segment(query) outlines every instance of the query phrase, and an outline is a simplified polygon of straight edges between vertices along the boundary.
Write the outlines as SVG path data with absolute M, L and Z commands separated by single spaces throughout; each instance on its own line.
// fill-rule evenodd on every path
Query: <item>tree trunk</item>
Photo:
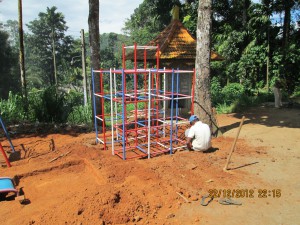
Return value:
M 289 35 L 290 29 L 291 13 L 291 9 L 293 5 L 292 1 L 284 1 L 284 18 L 283 31 L 283 35 L 282 44 L 283 48 L 286 48 L 288 45 Z
M 291 18 L 291 8 L 293 7 L 294 3 L 294 1 L 292 0 L 288 0 L 290 1 L 283 1 L 284 7 L 284 22 L 283 26 L 282 43 L 282 48 L 283 56 L 282 63 L 284 67 L 285 69 L 287 65 L 287 53 L 289 45 L 290 28 Z M 287 89 L 289 93 L 289 82 L 290 84 L 289 78 L 290 77 L 286 76 L 286 72 L 284 70 L 282 71 L 281 71 L 280 75 L 282 79 L 286 80 L 286 81 L 288 85 Z
M 91 54 L 91 67 L 96 70 L 100 69 L 100 47 L 99 34 L 100 36 L 99 27 L 99 0 L 89 0 L 89 16 L 88 20 L 89 28 L 89 42 Z M 99 72 L 94 78 L 95 92 L 100 92 L 100 83 Z M 98 115 L 102 114 L 101 109 L 100 100 L 97 96 L 96 99 L 96 111 Z M 92 105 L 93 107 L 93 102 Z
M 21 80 L 22 92 L 22 96 L 24 100 L 25 112 L 29 111 L 28 110 L 27 88 L 25 69 L 24 50 L 24 48 L 23 31 L 22 12 L 22 0 L 18 0 L 19 22 L 19 58 L 20 70 Z
M 83 83 L 84 99 L 84 106 L 87 106 L 87 97 L 88 99 L 87 90 L 88 90 L 87 86 L 87 82 L 86 65 L 86 53 L 85 44 L 84 29 L 81 29 L 81 42 L 82 58 L 82 67 Z
M 52 28 L 52 49 L 53 61 L 54 75 L 53 73 L 54 77 L 53 75 L 54 84 L 55 84 L 57 88 L 58 83 L 57 78 L 57 72 L 56 59 L 56 55 L 55 51 L 56 53 L 55 44 L 55 39 L 54 28 Z
M 195 65 L 196 75 L 195 102 L 195 114 L 198 115 L 201 121 L 209 125 L 213 134 L 217 136 L 218 130 L 216 120 L 214 116 L 211 103 L 210 84 L 210 48 L 211 26 L 212 22 L 211 15 L 212 12 L 211 7 L 211 0 L 200 0 L 198 8 L 197 36 L 196 59 Z
M 266 88 L 268 92 L 269 90 L 269 83 L 270 65 L 270 24 L 268 24 L 267 31 L 266 30 L 267 40 L 267 53 L 266 70 Z M 264 6 L 266 10 L 266 16 L 268 17 L 268 21 L 270 21 L 270 17 L 272 13 L 273 1 L 274 0 L 263 0 L 262 3 Z

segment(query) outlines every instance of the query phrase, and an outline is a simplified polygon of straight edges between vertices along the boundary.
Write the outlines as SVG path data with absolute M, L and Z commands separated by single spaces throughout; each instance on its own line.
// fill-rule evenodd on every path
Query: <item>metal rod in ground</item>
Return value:
M 0 115 L 0 122 L 2 127 L 9 142 L 11 147 L 12 151 L 15 152 L 14 146 L 10 138 L 9 133 L 8 133 L 4 123 Z
M 11 167 L 11 165 L 7 157 L 5 152 L 1 143 L 0 144 L 0 150 L 2 153 L 6 163 L 8 167 Z
M 223 169 L 224 171 L 228 170 L 228 165 L 230 161 L 232 155 L 235 148 L 238 137 L 240 133 L 241 128 L 243 124 L 245 117 L 246 116 L 243 116 L 238 129 L 234 142 L 232 146 L 228 157 L 227 160 L 225 167 Z

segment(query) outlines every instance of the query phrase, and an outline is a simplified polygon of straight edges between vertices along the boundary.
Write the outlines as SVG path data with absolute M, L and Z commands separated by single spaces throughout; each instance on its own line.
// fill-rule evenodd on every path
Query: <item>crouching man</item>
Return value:
M 200 151 L 205 151 L 211 148 L 211 132 L 209 126 L 206 124 L 201 122 L 196 115 L 192 115 L 189 119 L 189 120 L 191 127 L 185 131 L 185 134 L 187 138 L 187 147 L 189 150 Z

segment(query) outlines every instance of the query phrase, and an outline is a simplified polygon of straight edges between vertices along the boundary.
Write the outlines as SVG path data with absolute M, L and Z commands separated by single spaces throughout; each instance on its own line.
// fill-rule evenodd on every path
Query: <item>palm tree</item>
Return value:
M 19 55 L 20 73 L 21 77 L 22 95 L 23 99 L 24 97 L 24 104 L 26 113 L 28 110 L 27 87 L 25 71 L 24 49 L 23 30 L 22 10 L 22 0 L 18 0 L 18 8 L 19 32 Z
M 56 55 L 56 49 L 55 44 L 57 37 L 56 31 L 56 26 L 58 26 L 57 28 L 63 30 L 64 28 L 65 23 L 64 21 L 64 17 L 62 13 L 57 13 L 55 12 L 57 8 L 57 7 L 48 8 L 47 6 L 47 12 L 45 13 L 40 13 L 39 16 L 45 18 L 51 26 L 51 35 L 50 33 L 51 39 L 53 63 L 54 74 L 53 79 L 56 86 L 57 86 L 58 83 L 57 78 L 57 74 Z

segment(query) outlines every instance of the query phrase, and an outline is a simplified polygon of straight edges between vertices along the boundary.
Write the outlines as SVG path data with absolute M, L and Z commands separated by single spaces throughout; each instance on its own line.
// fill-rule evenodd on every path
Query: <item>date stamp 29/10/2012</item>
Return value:
M 209 189 L 209 191 L 208 189 L 209 197 L 214 198 L 280 198 L 281 196 L 281 189 Z

